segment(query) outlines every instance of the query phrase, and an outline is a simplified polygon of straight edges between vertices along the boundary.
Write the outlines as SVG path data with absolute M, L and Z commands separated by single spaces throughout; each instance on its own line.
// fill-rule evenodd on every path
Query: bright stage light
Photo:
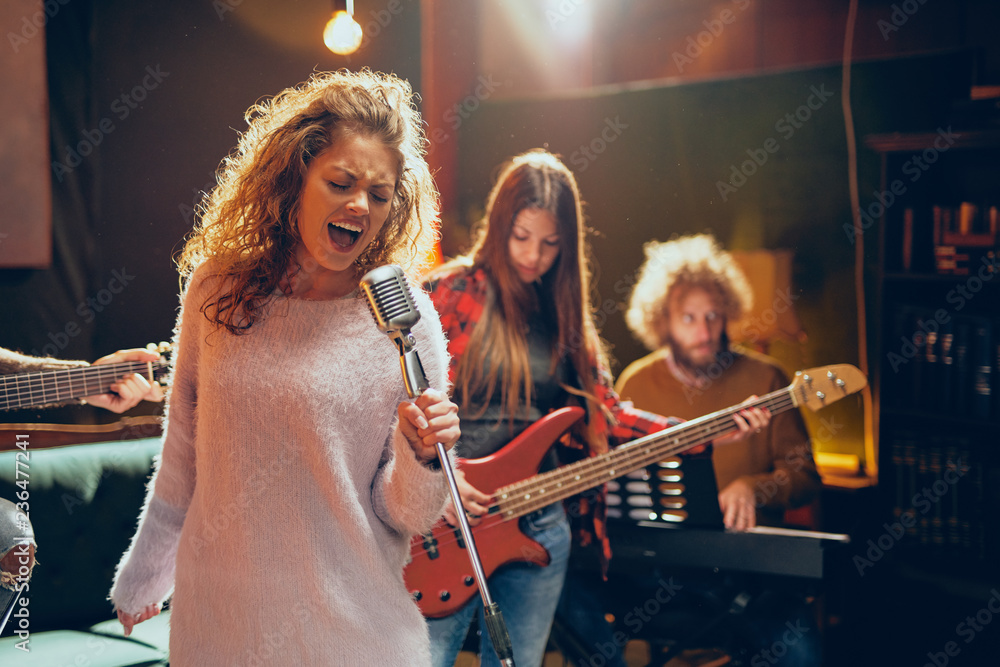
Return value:
M 362 27 L 353 19 L 353 0 L 334 2 L 334 13 L 326 25 L 323 34 L 324 43 L 332 52 L 341 55 L 347 55 L 356 51 L 360 45 L 363 37 Z

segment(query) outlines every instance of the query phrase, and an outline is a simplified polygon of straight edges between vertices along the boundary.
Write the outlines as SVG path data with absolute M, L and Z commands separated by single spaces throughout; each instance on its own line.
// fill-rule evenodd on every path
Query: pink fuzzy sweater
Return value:
M 120 563 L 110 597 L 118 608 L 131 613 L 172 596 L 170 659 L 173 666 L 334 665 L 429 665 L 429 644 L 425 623 L 401 579 L 411 534 L 428 529 L 442 512 L 448 494 L 443 474 L 420 465 L 397 427 L 396 405 L 406 397 L 395 346 L 376 326 L 363 297 L 321 302 L 278 297 L 246 336 L 214 329 L 198 309 L 213 289 L 200 270 L 187 290 L 177 328 L 178 341 L 163 447 L 132 544 Z M 446 391 L 447 351 L 439 320 L 425 293 L 413 290 L 422 319 L 413 331 L 430 385 Z

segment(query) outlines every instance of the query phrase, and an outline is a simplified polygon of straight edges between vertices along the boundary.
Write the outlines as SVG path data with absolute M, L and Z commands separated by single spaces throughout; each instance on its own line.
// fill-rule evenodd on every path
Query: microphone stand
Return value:
M 506 667 L 514 667 L 512 644 L 501 612 L 498 605 L 490 595 L 480 557 L 462 503 L 455 476 L 446 451 L 442 443 L 438 442 L 435 446 L 441 469 L 445 474 L 461 532 L 467 546 L 468 555 L 483 600 L 485 625 L 500 663 Z M 395 331 L 387 332 L 398 348 L 405 386 L 410 398 L 417 398 L 428 386 L 425 374 L 415 347 L 415 340 L 410 332 Z

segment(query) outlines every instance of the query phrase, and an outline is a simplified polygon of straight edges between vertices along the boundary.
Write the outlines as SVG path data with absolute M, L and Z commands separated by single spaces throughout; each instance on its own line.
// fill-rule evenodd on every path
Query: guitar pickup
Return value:
M 466 547 L 462 534 L 460 530 L 456 528 L 453 532 L 454 532 L 457 542 L 458 547 L 461 549 L 465 549 Z
M 430 534 L 425 534 L 423 537 L 423 546 L 425 551 L 430 559 L 433 560 L 439 557 L 440 555 L 438 547 L 438 541 Z

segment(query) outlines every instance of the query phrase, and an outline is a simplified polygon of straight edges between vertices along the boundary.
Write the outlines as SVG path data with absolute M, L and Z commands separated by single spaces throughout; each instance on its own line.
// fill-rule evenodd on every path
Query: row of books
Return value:
M 996 249 L 979 247 L 966 247 L 951 245 L 934 245 L 934 262 L 935 272 L 939 275 L 969 276 L 974 275 L 984 277 L 990 281 L 1000 270 Z
M 991 271 L 997 271 L 996 252 L 1000 243 L 1000 212 L 996 205 L 983 205 L 970 202 L 963 202 L 955 206 L 935 205 L 927 209 L 904 208 L 901 235 L 900 255 L 896 261 L 902 271 L 924 273 L 931 271 L 940 275 L 974 275 L 984 264 Z
M 989 550 L 987 523 L 989 518 L 986 479 L 988 475 L 981 457 L 977 457 L 971 442 L 962 436 L 929 436 L 923 431 L 901 429 L 892 434 L 888 443 L 892 465 L 892 483 L 895 497 L 893 509 L 895 534 L 905 533 L 910 544 L 935 554 L 951 554 L 986 560 Z
M 935 244 L 946 244 L 968 246 L 995 246 L 997 241 L 998 223 L 998 206 L 981 206 L 971 202 L 963 202 L 956 206 L 932 206 L 932 215 L 933 234 Z
M 883 370 L 883 405 L 940 416 L 963 417 L 1000 422 L 1000 319 L 962 315 L 943 309 L 920 308 L 900 305 L 892 313 L 884 347 Z

